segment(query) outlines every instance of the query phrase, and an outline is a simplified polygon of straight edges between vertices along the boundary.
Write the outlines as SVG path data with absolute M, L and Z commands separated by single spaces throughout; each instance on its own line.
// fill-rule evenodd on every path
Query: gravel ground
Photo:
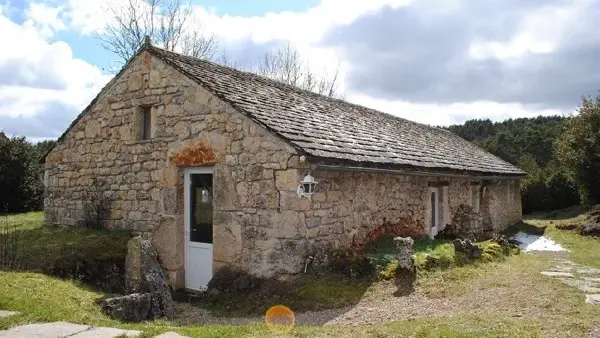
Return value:
M 372 325 L 391 321 L 425 317 L 450 316 L 465 314 L 477 315 L 492 314 L 515 317 L 535 317 L 547 309 L 553 298 L 551 289 L 538 289 L 535 296 L 523 296 L 531 293 L 529 288 L 534 287 L 535 281 L 528 282 L 527 278 L 516 276 L 520 283 L 518 286 L 507 284 L 501 287 L 495 287 L 486 282 L 473 283 L 467 294 L 457 297 L 429 297 L 418 290 L 409 296 L 396 297 L 392 295 L 396 289 L 393 283 L 382 282 L 375 285 L 369 290 L 357 304 L 343 308 L 299 313 L 295 314 L 296 324 L 313 325 Z M 199 325 L 208 324 L 237 324 L 260 323 L 264 322 L 263 316 L 258 316 L 237 318 L 213 316 L 205 309 L 186 303 L 178 303 L 176 307 L 177 313 L 177 321 L 183 324 Z
M 573 303 L 554 301 L 562 286 L 539 273 L 548 267 L 527 263 L 519 263 L 515 260 L 514 264 L 500 264 L 490 268 L 485 274 L 464 279 L 455 279 L 443 274 L 425 281 L 425 285 L 417 284 L 414 292 L 406 296 L 394 297 L 397 288 L 393 282 L 380 282 L 371 286 L 357 303 L 343 308 L 295 314 L 296 324 L 313 325 L 372 325 L 391 321 L 427 317 L 471 315 L 476 316 L 485 315 L 521 318 L 534 318 L 562 311 L 568 312 Z M 201 325 L 206 324 L 243 324 L 264 322 L 263 316 L 237 318 L 212 316 L 209 311 L 187 303 L 177 303 L 176 308 L 178 315 L 177 321 L 183 324 Z M 552 258 L 561 257 L 565 254 L 552 253 Z

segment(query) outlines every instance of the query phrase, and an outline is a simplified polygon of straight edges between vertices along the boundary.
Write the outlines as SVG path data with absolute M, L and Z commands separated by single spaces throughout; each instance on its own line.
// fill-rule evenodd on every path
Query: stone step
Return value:
M 553 277 L 564 277 L 571 278 L 575 276 L 573 274 L 569 272 L 553 271 L 545 271 L 541 272 L 541 274 L 546 276 Z
M 37 338 L 54 338 L 71 336 L 75 334 L 89 329 L 91 326 L 75 324 L 64 322 L 56 322 L 50 323 L 32 324 L 17 326 L 4 331 L 0 331 L 0 337 L 5 338 L 20 338 L 24 337 Z
M 155 336 L 155 338 L 190 338 L 186 336 L 183 336 L 175 332 L 166 332 L 164 333 L 160 334 L 162 335 Z
M 587 294 L 586 297 L 586 303 L 597 304 L 599 304 L 600 306 L 600 294 Z
M 600 294 L 600 288 L 596 287 L 596 283 L 588 282 L 587 282 L 583 280 L 568 278 L 560 278 L 561 281 L 566 284 L 577 288 L 586 293 L 596 294 Z
M 109 338 L 125 336 L 128 337 L 136 337 L 141 335 L 142 331 L 131 330 L 127 330 L 115 328 L 105 327 L 93 327 L 85 331 L 80 332 L 70 337 L 71 338 Z
M 93 327 L 86 325 L 75 324 L 64 322 L 53 322 L 49 323 L 32 324 L 17 326 L 4 331 L 0 331 L 0 338 L 20 338 L 24 337 L 39 338 L 58 338 L 63 337 L 86 338 L 110 338 L 119 337 L 124 335 L 128 337 L 135 337 L 140 335 L 142 331 L 127 330 L 105 327 Z
M 0 318 L 3 318 L 16 315 L 20 313 L 15 311 L 0 310 Z

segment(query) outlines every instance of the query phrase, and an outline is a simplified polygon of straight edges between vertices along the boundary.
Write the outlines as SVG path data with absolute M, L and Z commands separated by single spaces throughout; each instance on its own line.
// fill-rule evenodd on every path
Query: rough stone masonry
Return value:
M 316 171 L 312 173 L 318 182 L 315 194 L 311 198 L 297 196 L 296 189 L 311 163 L 303 161 L 297 150 L 150 53 L 144 51 L 129 64 L 123 72 L 102 91 L 98 98 L 45 159 L 45 216 L 48 224 L 75 226 L 83 224 L 89 211 L 90 186 L 94 186 L 109 203 L 102 226 L 133 230 L 152 242 L 172 287 L 184 288 L 184 203 L 183 170 L 188 167 L 212 166 L 214 174 L 213 225 L 213 271 L 226 265 L 241 268 L 260 277 L 283 277 L 302 272 L 306 255 L 320 250 L 346 247 L 364 240 L 372 230 L 390 223 L 402 231 L 395 235 L 427 235 L 432 215 L 428 191 L 430 182 L 447 182 L 441 190 L 438 216 L 442 226 L 451 225 L 454 214 L 462 204 L 470 205 L 472 197 L 471 181 L 467 179 L 450 179 L 371 173 Z M 502 180 L 493 184 L 481 184 L 480 230 L 496 230 L 521 218 L 518 180 Z M 140 140 L 141 115 L 144 107 L 151 107 L 151 139 Z M 463 229 L 466 225 L 454 224 L 452 228 Z

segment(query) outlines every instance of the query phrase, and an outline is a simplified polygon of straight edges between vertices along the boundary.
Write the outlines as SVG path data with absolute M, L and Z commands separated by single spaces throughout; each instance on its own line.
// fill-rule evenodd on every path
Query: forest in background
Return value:
M 488 119 L 480 119 L 468 120 L 463 124 L 450 126 L 446 128 L 461 137 L 476 144 L 502 159 L 519 167 L 529 174 L 522 182 L 522 201 L 524 213 L 553 210 L 579 204 L 579 190 L 570 173 L 559 161 L 555 149 L 558 138 L 563 132 L 570 118 L 565 116 L 539 116 L 532 118 L 524 118 L 510 119 L 500 122 L 493 122 Z

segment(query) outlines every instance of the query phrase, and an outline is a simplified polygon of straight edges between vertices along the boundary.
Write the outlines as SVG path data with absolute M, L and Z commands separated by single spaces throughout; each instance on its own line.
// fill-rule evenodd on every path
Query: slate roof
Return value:
M 424 125 L 378 111 L 289 86 L 257 75 L 149 46 L 150 52 L 181 71 L 213 93 L 310 156 L 317 158 L 366 166 L 407 167 L 437 171 L 441 170 L 467 172 L 474 174 L 493 174 L 521 176 L 525 174 L 522 170 L 448 131 Z
M 74 125 L 85 115 L 104 92 L 108 89 L 127 67 L 142 51 L 146 50 L 177 69 L 258 123 L 287 141 L 297 149 L 311 157 L 324 162 L 355 166 L 415 170 L 436 172 L 445 171 L 462 174 L 479 175 L 524 176 L 525 172 L 448 131 L 421 124 L 358 105 L 306 91 L 257 75 L 171 52 L 149 45 L 144 45 L 77 117 L 58 139 L 59 143 Z M 44 161 L 51 149 L 40 159 Z

